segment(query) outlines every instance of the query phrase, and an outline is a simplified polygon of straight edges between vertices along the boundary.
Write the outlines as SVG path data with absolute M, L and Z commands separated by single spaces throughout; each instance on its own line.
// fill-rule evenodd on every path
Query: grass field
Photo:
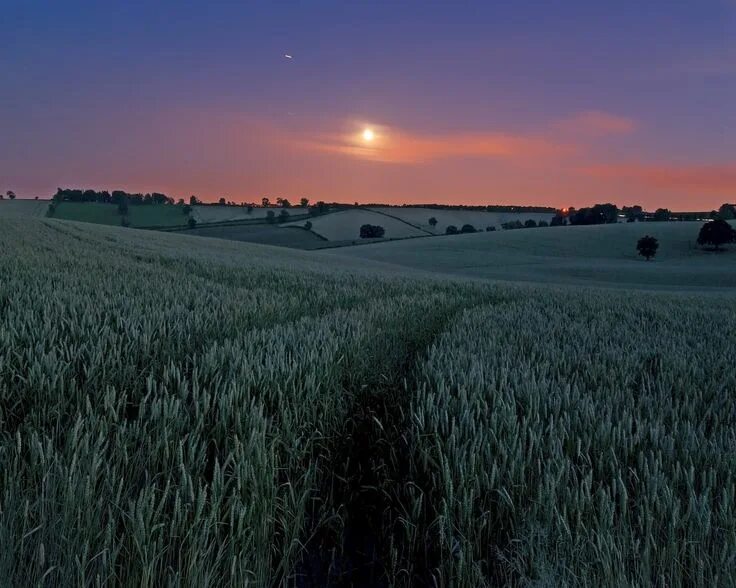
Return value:
M 7 218 L 20 216 L 39 217 L 45 217 L 48 208 L 49 200 L 31 200 L 17 199 L 11 200 L 6 198 L 0 201 L 0 218 Z
M 502 285 L 426 272 L 449 252 L 411 250 L 412 267 L 357 257 L 283 249 L 193 236 L 60 221 L 0 218 L 0 454 L 0 576 L 8 585 L 381 586 L 733 586 L 736 582 L 736 371 L 736 299 L 732 293 L 662 293 L 549 286 L 544 273 L 537 284 Z M 488 254 L 490 246 L 535 256 L 543 245 L 551 262 L 616 259 L 630 236 L 598 227 L 599 243 L 583 249 L 575 228 L 507 232 L 512 241 L 478 239 L 479 235 L 414 240 Z M 674 247 L 690 234 L 685 226 L 662 234 L 662 261 L 694 272 L 698 254 Z M 354 252 L 389 249 L 400 262 L 408 242 L 354 248 Z M 557 233 L 562 242 L 524 245 L 515 235 L 544 240 Z
M 283 209 L 280 207 L 254 207 L 249 214 L 247 208 L 248 207 L 223 205 L 210 205 L 202 206 L 196 205 L 192 207 L 192 214 L 196 221 L 201 224 L 212 223 L 245 221 L 252 220 L 256 221 L 265 219 L 269 211 L 273 211 L 277 218 Z M 286 209 L 290 216 L 298 216 L 308 214 L 308 210 L 300 207 L 293 207 Z
M 256 224 L 252 226 L 248 225 L 200 227 L 186 231 L 186 235 L 207 237 L 280 246 L 307 250 L 325 247 L 326 241 L 312 232 L 305 230 L 299 226 L 281 227 L 273 225 Z
M 453 209 L 439 209 L 412 207 L 370 207 L 371 210 L 403 220 L 425 231 L 435 234 L 445 234 L 447 226 L 452 225 L 459 229 L 466 224 L 472 225 L 476 230 L 485 231 L 488 226 L 493 226 L 498 230 L 502 229 L 502 224 L 508 222 L 519 221 L 523 223 L 530 218 L 536 222 L 543 221 L 549 222 L 554 215 L 550 213 L 543 213 L 527 212 L 521 213 L 493 212 Z M 429 218 L 435 218 L 438 223 L 434 226 L 429 224 Z
M 63 220 L 69 220 L 107 225 L 121 225 L 121 218 L 116 205 L 112 204 L 71 202 L 63 202 L 57 205 L 53 218 Z M 131 205 L 127 216 L 131 226 L 139 228 L 152 227 L 163 227 L 186 226 L 187 217 L 182 212 L 180 207 L 168 205 L 143 205 L 135 206 Z
M 580 284 L 622 287 L 677 288 L 703 289 L 736 286 L 736 252 L 717 253 L 704 251 L 695 244 L 701 223 L 685 222 L 681 223 L 629 223 L 599 226 L 554 227 L 439 237 L 368 245 L 357 248 L 344 248 L 329 254 L 386 262 L 412 268 L 473 278 L 561 284 Z M 659 239 L 660 247 L 655 260 L 648 262 L 636 254 L 636 241 L 647 233 Z
M 312 231 L 330 241 L 343 241 L 356 240 L 360 238 L 360 227 L 365 224 L 381 225 L 385 230 L 384 238 L 391 239 L 426 236 L 428 233 L 395 218 L 364 209 L 351 209 L 329 214 L 319 217 L 308 219 L 312 224 Z M 305 221 L 296 221 L 285 226 L 303 226 Z

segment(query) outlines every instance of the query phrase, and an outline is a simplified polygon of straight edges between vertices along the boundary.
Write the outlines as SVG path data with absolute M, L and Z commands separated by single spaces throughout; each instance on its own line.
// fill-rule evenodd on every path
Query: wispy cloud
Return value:
M 503 159 L 507 160 L 548 159 L 568 156 L 578 151 L 579 147 L 571 143 L 558 141 L 539 136 L 490 131 L 486 132 L 463 132 L 436 134 L 420 134 L 392 127 L 370 126 L 375 135 L 373 141 L 366 141 L 361 134 L 362 126 L 355 125 L 355 130 L 346 133 L 322 134 L 309 138 L 301 137 L 292 142 L 299 148 L 315 151 L 340 154 L 361 159 L 380 162 L 413 164 L 453 158 Z
M 631 133 L 637 129 L 637 123 L 631 118 L 623 116 L 595 110 L 590 110 L 577 113 L 569 117 L 557 121 L 552 125 L 554 129 L 566 133 L 591 137 L 596 137 L 610 135 L 623 135 Z
M 628 163 L 624 164 L 607 164 L 590 166 L 583 169 L 584 173 L 597 178 L 609 180 L 626 181 L 643 187 L 685 193 L 699 193 L 705 196 L 719 195 L 732 196 L 736 193 L 736 163 L 726 164 L 691 164 L 687 165 L 665 164 Z

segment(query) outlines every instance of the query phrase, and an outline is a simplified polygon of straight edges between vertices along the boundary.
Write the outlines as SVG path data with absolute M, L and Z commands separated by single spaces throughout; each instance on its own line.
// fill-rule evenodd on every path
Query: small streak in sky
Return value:
M 284 57 L 288 59 L 293 59 L 293 56 L 290 54 L 284 54 Z

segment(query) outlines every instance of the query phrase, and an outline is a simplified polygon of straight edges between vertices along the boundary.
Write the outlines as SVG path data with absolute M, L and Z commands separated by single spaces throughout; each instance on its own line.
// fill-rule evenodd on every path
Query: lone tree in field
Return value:
M 305 197 L 302 197 L 300 200 L 300 206 L 303 208 L 307 208 L 309 204 L 309 199 Z
M 431 217 L 428 222 L 431 227 L 434 228 L 438 223 L 437 219 L 435 217 Z
M 652 236 L 646 235 L 638 240 L 637 244 L 637 248 L 639 255 L 643 256 L 648 261 L 655 256 L 659 246 L 658 240 Z
M 377 225 L 365 224 L 360 227 L 360 238 L 380 238 L 384 236 L 385 232 L 384 228 Z
M 306 221 L 304 225 L 304 229 L 308 231 L 311 231 L 312 227 L 312 225 L 311 221 Z
M 720 219 L 716 219 L 705 223 L 701 228 L 697 239 L 697 243 L 702 246 L 707 246 L 716 251 L 720 251 L 722 245 L 736 242 L 736 232 L 727 221 Z

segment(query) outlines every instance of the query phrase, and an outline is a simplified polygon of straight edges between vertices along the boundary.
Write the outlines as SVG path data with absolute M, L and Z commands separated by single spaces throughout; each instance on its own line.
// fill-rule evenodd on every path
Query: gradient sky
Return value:
M 6 0 L 0 13 L 0 190 L 14 189 L 21 197 L 49 197 L 58 186 L 164 192 L 175 197 L 195 194 L 204 199 L 258 200 L 263 196 L 351 202 L 584 205 L 602 201 L 686 210 L 708 210 L 736 198 L 736 0 L 673 0 L 461 2 L 102 2 Z M 376 139 L 368 145 L 359 135 L 365 126 L 375 130 Z

